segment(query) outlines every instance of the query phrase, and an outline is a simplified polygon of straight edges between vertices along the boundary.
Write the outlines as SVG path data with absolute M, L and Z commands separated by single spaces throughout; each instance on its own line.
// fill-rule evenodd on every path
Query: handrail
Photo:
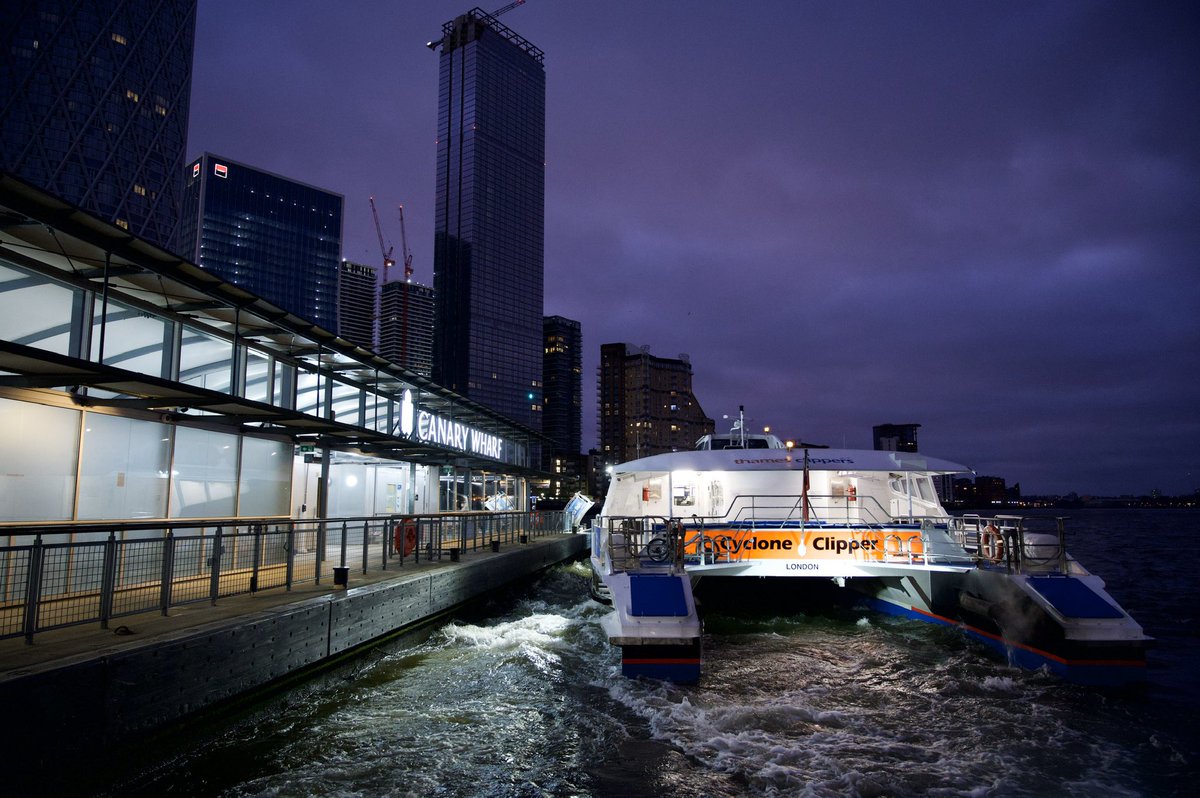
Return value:
M 105 629 L 112 618 L 154 611 L 166 615 L 171 607 L 275 588 L 289 589 L 300 583 L 320 584 L 325 565 L 339 569 L 382 570 L 424 560 L 456 559 L 460 554 L 569 531 L 564 512 L 558 511 L 448 513 L 315 519 L 196 519 L 155 522 L 86 523 L 71 526 L 34 524 L 6 528 L 9 543 L 0 546 L 0 638 L 23 636 L 30 643 L 37 632 L 96 621 Z M 409 524 L 415 527 L 415 541 L 406 538 Z
M 610 572 L 663 567 L 680 568 L 689 563 L 735 562 L 744 559 L 741 546 L 720 546 L 708 535 L 715 530 L 739 543 L 764 528 L 805 530 L 805 523 L 813 523 L 814 528 L 884 531 L 901 527 L 919 527 L 920 550 L 900 539 L 894 550 L 884 550 L 884 557 L 906 557 L 911 562 L 976 565 L 990 568 L 1001 567 L 1016 573 L 1039 574 L 1085 573 L 1080 565 L 1067 555 L 1065 543 L 1065 518 L 1044 519 L 1011 515 L 905 516 L 881 523 L 870 514 L 843 522 L 820 520 L 807 522 L 789 517 L 761 518 L 761 511 L 782 506 L 778 504 L 758 504 L 760 499 L 794 498 L 783 495 L 738 496 L 730 505 L 731 510 L 740 499 L 746 500 L 753 515 L 667 517 L 655 516 L 613 517 L 606 519 L 607 530 L 597 526 L 592 548 L 603 567 Z M 655 546 L 667 546 L 665 556 L 647 556 Z M 1047 531 L 1043 526 L 1052 521 L 1053 529 Z

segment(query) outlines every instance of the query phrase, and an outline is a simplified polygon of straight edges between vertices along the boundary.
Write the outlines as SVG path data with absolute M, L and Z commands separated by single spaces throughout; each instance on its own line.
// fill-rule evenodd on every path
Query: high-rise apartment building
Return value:
M 581 453 L 582 373 L 582 335 L 580 322 L 560 316 L 546 316 L 543 323 L 544 337 L 543 371 L 544 397 L 543 433 L 553 441 L 552 449 L 554 453 L 576 455 Z
M 185 223 L 180 235 L 180 254 L 207 270 L 326 330 L 337 330 L 337 275 L 340 267 L 343 208 L 342 195 L 311 186 L 206 152 L 186 169 Z
M 554 475 L 549 481 L 546 492 L 552 499 L 567 500 L 575 491 L 587 490 L 586 458 L 581 452 L 582 376 L 582 335 L 580 322 L 557 315 L 545 317 L 543 322 L 544 340 L 543 369 L 544 394 L 543 433 L 553 442 L 542 450 L 543 470 Z
M 378 306 L 378 295 L 376 279 L 376 271 L 373 267 L 343 260 L 339 267 L 337 291 L 337 334 L 348 341 L 368 349 L 375 350 L 375 335 Z
M 432 366 L 434 327 L 434 289 L 415 283 L 397 280 L 384 284 L 381 291 L 379 327 L 379 354 L 391 361 L 411 371 L 426 377 L 431 376 Z
M 607 464 L 615 464 L 655 454 L 693 448 L 697 439 L 714 431 L 714 421 L 706 416 L 692 392 L 692 367 L 685 355 L 675 359 L 652 356 L 646 347 L 640 348 L 621 343 L 602 344 L 600 361 L 598 411 L 600 452 Z
M 885 424 L 873 426 L 873 446 L 874 450 L 909 452 L 914 453 L 918 451 L 917 432 L 921 424 L 909 423 L 911 424 Z
M 0 168 L 162 247 L 174 249 L 180 220 L 197 0 L 113 0 L 101 3 L 38 0 L 0 4 Z
M 440 43 L 440 63 L 434 273 L 437 306 L 432 377 L 436 382 L 531 428 L 542 428 L 542 340 L 544 237 L 545 78 L 542 51 L 478 7 L 444 24 Z

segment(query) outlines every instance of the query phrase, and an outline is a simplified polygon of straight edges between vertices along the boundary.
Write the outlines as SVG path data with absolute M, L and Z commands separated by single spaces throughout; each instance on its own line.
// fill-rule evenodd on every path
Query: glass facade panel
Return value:
M 73 512 L 76 475 L 79 415 L 78 411 L 4 399 L 0 399 L 0 478 L 0 521 L 70 520 Z
M 106 313 L 97 301 L 91 337 L 91 359 L 104 364 L 156 377 L 163 377 L 164 349 L 168 333 L 168 322 L 137 309 L 109 300 Z
M 296 410 L 309 415 L 324 417 L 325 397 L 323 376 L 318 372 L 301 367 L 297 370 L 296 381 Z
M 276 361 L 275 368 L 275 377 L 272 389 L 272 404 L 277 407 L 291 409 L 296 408 L 295 393 L 296 368 L 288 364 Z
M 246 437 L 242 442 L 241 473 L 239 485 L 238 514 L 242 516 L 287 516 L 289 511 L 293 457 L 293 445 L 284 442 Z
M 271 389 L 271 362 L 270 358 L 252 349 L 245 349 L 245 381 L 244 398 L 264 403 L 272 402 Z
M 329 513 L 331 517 L 361 515 L 366 508 L 371 506 L 371 494 L 374 488 L 373 473 L 368 465 L 355 462 L 337 463 L 332 472 L 329 496 Z
M 366 392 L 365 416 L 362 426 L 368 429 L 373 429 L 379 431 L 386 431 L 388 416 L 388 399 L 384 396 L 371 392 Z
M 181 342 L 180 357 L 179 381 L 188 384 L 229 394 L 233 349 L 231 342 L 185 325 Z
M 176 445 L 172 476 L 169 517 L 177 518 L 231 517 L 235 514 L 235 497 L 237 482 L 238 436 L 228 434 L 179 426 L 176 431 Z
M 167 510 L 171 426 L 95 413 L 86 413 L 79 481 L 79 497 L 76 517 L 81 520 L 154 518 L 165 518 Z
M 74 302 L 79 292 L 0 262 L 0 339 L 65 355 L 70 354 L 70 336 Z
M 360 401 L 362 392 L 360 388 L 340 382 L 334 380 L 333 387 L 333 403 L 332 407 L 335 419 L 341 423 L 351 424 L 357 426 L 362 426 L 360 408 Z

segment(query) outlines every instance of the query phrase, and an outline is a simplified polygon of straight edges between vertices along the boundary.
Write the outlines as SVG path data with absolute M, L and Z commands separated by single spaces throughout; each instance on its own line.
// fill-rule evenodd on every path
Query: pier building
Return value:
M 541 435 L 344 339 L 302 317 L 7 174 L 0 174 L 0 431 L 5 441 L 6 467 L 0 477 L 0 522 L 260 516 L 305 517 L 462 509 L 501 493 L 513 509 L 521 509 L 528 495 L 526 480 L 540 471 L 530 452 Z

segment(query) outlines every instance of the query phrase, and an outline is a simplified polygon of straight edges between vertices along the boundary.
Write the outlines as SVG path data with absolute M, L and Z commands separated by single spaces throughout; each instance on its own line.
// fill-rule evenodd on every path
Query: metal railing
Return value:
M 976 514 L 966 514 L 960 517 L 951 517 L 948 530 L 958 544 L 973 555 L 977 561 L 1003 567 L 1015 573 L 1059 573 L 1064 574 L 1081 572 L 1082 568 L 1067 554 L 1065 538 L 1065 517 L 1042 518 L 1010 515 L 983 516 Z
M 171 607 L 271 589 L 291 590 L 293 585 L 338 578 L 338 572 L 386 570 L 425 560 L 457 559 L 462 554 L 568 531 L 562 511 L 377 516 L 315 520 L 241 518 L 198 521 L 7 525 L 0 532 L 0 599 L 0 639 L 22 636 L 30 643 L 37 632 L 96 621 L 105 629 L 112 619 L 156 610 L 166 615 Z
M 602 566 L 612 572 L 644 568 L 681 567 L 691 564 L 734 563 L 754 557 L 742 549 L 742 543 L 762 530 L 815 530 L 877 533 L 883 535 L 876 555 L 881 561 L 993 567 L 1001 567 L 1015 573 L 1038 574 L 1082 573 L 1083 569 L 1067 553 L 1065 543 L 1065 518 L 1040 518 L 1005 515 L 987 517 L 974 514 L 957 517 L 908 516 L 880 522 L 871 514 L 844 522 L 831 521 L 826 513 L 819 519 L 793 518 L 799 505 L 786 496 L 738 497 L 737 505 L 755 510 L 731 521 L 728 517 L 610 517 L 594 530 L 593 547 Z M 784 509 L 783 520 L 765 518 L 763 511 Z

